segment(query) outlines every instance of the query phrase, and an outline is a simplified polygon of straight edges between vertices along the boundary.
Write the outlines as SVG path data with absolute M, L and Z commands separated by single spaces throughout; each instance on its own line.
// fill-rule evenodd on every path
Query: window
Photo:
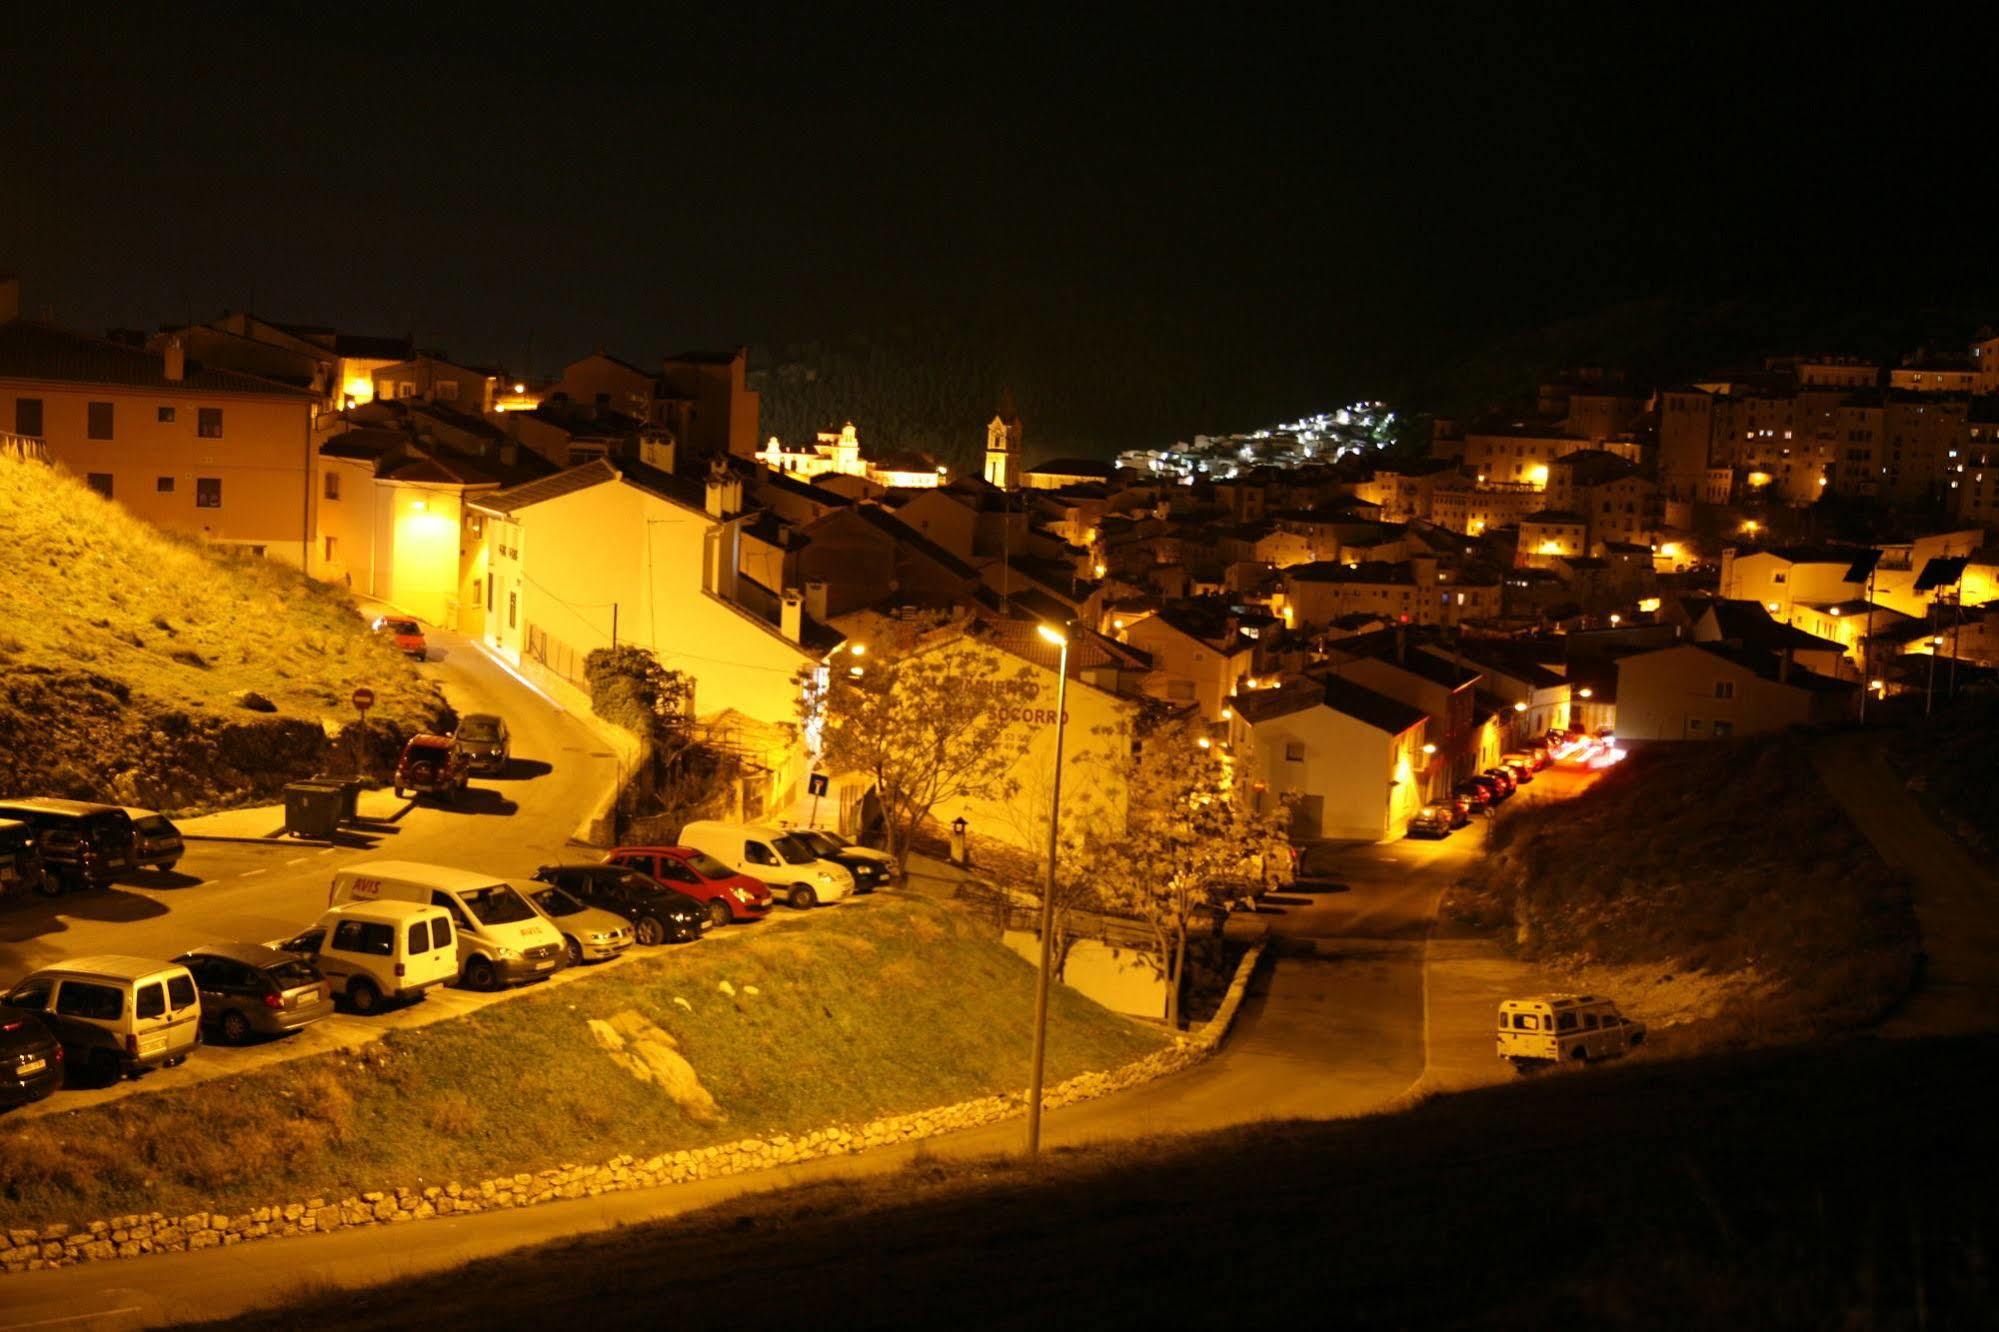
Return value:
M 1735 681 L 1717 681 L 1714 687 L 1714 697 L 1718 699 L 1732 699 L 1735 695 Z
M 488 613 L 492 612 L 494 608 L 494 595 L 493 580 L 489 577 L 486 581 L 486 587 L 485 606 Z
M 745 845 L 745 860 L 752 864 L 768 866 L 775 866 L 780 863 L 775 853 L 761 843 L 749 840 Z
M 435 396 L 441 400 L 457 400 L 459 396 L 459 385 L 456 380 L 438 380 L 435 385 Z
M 116 1020 L 122 1015 L 122 992 L 115 987 L 79 981 L 64 981 L 57 995 L 55 1011 L 58 1015 L 97 1020 Z
M 1518 1030 L 1535 1031 L 1540 1029 L 1540 1024 L 1538 1016 L 1533 1014 L 1515 1014 L 1513 1020 L 1514 1028 Z
M 113 478 L 111 474 L 105 473 L 87 473 L 86 478 L 87 485 L 106 499 L 113 498 Z
M 1733 723 L 1726 720 L 1716 720 L 1713 725 L 1712 733 L 1715 738 L 1727 738 L 1732 735 Z
M 394 950 L 393 929 L 388 924 L 350 919 L 342 921 L 336 926 L 331 947 L 336 950 L 385 957 L 392 956 Z
M 138 988 L 135 994 L 135 1016 L 142 1019 L 163 1017 L 166 1011 L 166 1001 L 163 987 L 157 983 L 151 983 Z
M 323 541 L 323 560 L 330 562 L 336 558 L 337 540 L 334 536 L 324 536 Z
M 37 398 L 17 398 L 15 405 L 15 433 L 33 437 L 40 437 L 43 433 L 43 401 Z
M 218 478 L 197 478 L 196 504 L 197 508 L 220 508 L 222 504 L 222 481 Z
M 1696 718 L 1690 718 L 1687 722 L 1687 728 L 1690 733 L 1702 733 L 1704 730 L 1704 723 L 1702 719 Z
M 1287 741 L 1285 747 L 1285 757 L 1287 762 L 1303 762 L 1305 758 L 1305 746 L 1303 742 L 1295 741 Z
M 114 404 L 110 402 L 94 402 L 87 403 L 87 438 L 94 440 L 111 440 L 114 436 Z
M 416 391 L 416 386 L 414 382 L 408 381 L 399 381 L 396 386 L 396 398 L 405 399 L 414 398 Z
M 508 601 L 508 628 L 513 628 L 517 626 L 517 606 L 518 596 L 516 592 L 510 591 Z
M 1772 578 L 1773 583 L 1778 584 L 1783 584 L 1787 582 L 1787 573 L 1783 571 L 1778 571 L 1773 573 Z
M 1575 1030 L 1577 1025 L 1577 1018 L 1574 1012 L 1565 1012 L 1558 1015 L 1557 1030 L 1565 1032 Z
M 156 480 L 156 493 L 170 494 L 175 492 L 176 480 L 174 476 L 158 476 Z
M 160 406 L 157 410 L 156 418 L 159 423 L 173 423 L 176 418 L 176 409 L 172 406 Z
M 200 407 L 198 412 L 197 435 L 202 438 L 221 438 L 223 434 L 223 412 L 222 408 Z
M 431 946 L 428 921 L 418 920 L 408 925 L 407 952 L 412 955 L 429 951 Z
M 324 474 L 323 485 L 324 499 L 332 501 L 339 501 L 341 497 L 341 476 L 336 472 L 329 471 Z
M 431 923 L 431 931 L 433 946 L 438 949 L 447 949 L 453 946 L 452 922 L 445 918 L 434 918 Z
M 1599 1027 L 1599 1020 L 1598 1015 L 1591 1013 L 1587 1013 L 1582 1016 L 1582 1023 L 1585 1030 L 1597 1030 Z

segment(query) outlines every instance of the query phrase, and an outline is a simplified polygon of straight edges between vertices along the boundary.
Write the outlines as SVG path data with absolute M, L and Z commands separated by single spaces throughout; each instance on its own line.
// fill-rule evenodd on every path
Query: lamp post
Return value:
M 1052 957 L 1053 899 L 1055 892 L 1063 745 L 1066 716 L 1066 687 L 1069 638 L 1065 632 L 1043 622 L 1037 629 L 1042 639 L 1059 646 L 1057 716 L 1047 849 L 1047 870 L 1039 921 L 1040 931 L 1027 1125 L 1026 1154 L 1031 1158 L 1038 1156 L 1044 1083 L 1047 1016 Z

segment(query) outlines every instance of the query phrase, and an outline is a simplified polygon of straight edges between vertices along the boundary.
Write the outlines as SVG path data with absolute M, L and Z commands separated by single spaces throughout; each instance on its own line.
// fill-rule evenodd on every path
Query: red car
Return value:
M 406 791 L 418 795 L 437 795 L 449 803 L 467 788 L 469 771 L 467 760 L 457 749 L 453 737 L 419 733 L 408 741 L 397 765 L 394 780 L 394 793 L 397 798 L 403 797 Z
M 377 618 L 372 625 L 374 631 L 391 637 L 397 649 L 420 661 L 427 659 L 427 645 L 422 629 L 416 621 L 401 617 L 383 616 Z
M 673 890 L 697 900 L 708 912 L 714 925 L 759 920 L 769 913 L 773 901 L 769 887 L 759 880 L 738 873 L 706 853 L 692 848 L 672 846 L 619 847 L 608 854 L 604 863 L 631 867 Z

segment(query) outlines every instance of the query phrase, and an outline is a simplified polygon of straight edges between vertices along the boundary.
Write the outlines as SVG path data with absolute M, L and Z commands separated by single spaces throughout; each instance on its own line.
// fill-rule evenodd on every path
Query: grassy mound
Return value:
M 221 1211 L 392 1187 L 458 1182 L 629 1153 L 642 1155 L 929 1108 L 1027 1084 L 1033 971 L 958 907 L 915 899 L 883 899 L 798 926 L 764 925 L 751 937 L 650 954 L 588 983 L 545 991 L 453 1021 L 397 1032 L 356 1053 L 315 1056 L 234 1077 L 11 1125 L 0 1119 L 0 1228 L 149 1211 Z M 1164 1039 L 1060 987 L 1051 1000 L 1049 1080 L 1116 1066 L 1154 1050 Z M 715 1109 L 686 1088 L 637 1077 L 629 1051 L 607 1050 L 592 1024 L 666 1033 Z
M 276 561 L 239 556 L 152 528 L 58 470 L 0 457 L 0 681 L 0 792 L 71 795 L 173 809 L 217 805 L 265 794 L 323 764 L 327 729 L 353 720 L 348 701 L 354 686 L 368 684 L 377 694 L 376 729 L 385 733 L 427 726 L 443 713 L 443 701 L 407 660 L 365 630 L 348 596 Z
M 1812 766 L 1809 736 L 1660 747 L 1637 753 L 1572 802 L 1522 812 L 1499 825 L 1492 852 L 1452 898 L 1453 911 L 1477 923 L 1508 928 L 1522 955 L 1560 965 L 1651 965 L 1712 975 L 1755 975 L 1733 1017 L 1741 1029 L 1771 1035 L 1828 1030 L 1872 1019 L 1907 992 L 1920 939 L 1907 892 L 1823 788 Z
M 1891 760 L 1910 788 L 1945 828 L 1971 851 L 1988 858 L 1999 859 L 1999 828 L 1994 827 L 1991 811 L 1999 807 L 1999 753 L 1990 741 L 1999 731 L 1999 696 L 1972 693 L 1938 710 L 1933 717 L 1912 719 L 1906 727 L 1891 734 Z

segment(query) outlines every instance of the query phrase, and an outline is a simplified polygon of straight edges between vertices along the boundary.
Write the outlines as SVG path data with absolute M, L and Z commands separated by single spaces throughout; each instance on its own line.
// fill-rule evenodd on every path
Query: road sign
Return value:
M 823 773 L 811 773 L 808 778 L 808 794 L 814 797 L 820 797 L 826 795 L 828 791 L 828 777 Z
M 372 689 L 365 687 L 359 687 L 354 690 L 351 698 L 352 706 L 358 711 L 365 713 L 375 703 L 375 697 Z

